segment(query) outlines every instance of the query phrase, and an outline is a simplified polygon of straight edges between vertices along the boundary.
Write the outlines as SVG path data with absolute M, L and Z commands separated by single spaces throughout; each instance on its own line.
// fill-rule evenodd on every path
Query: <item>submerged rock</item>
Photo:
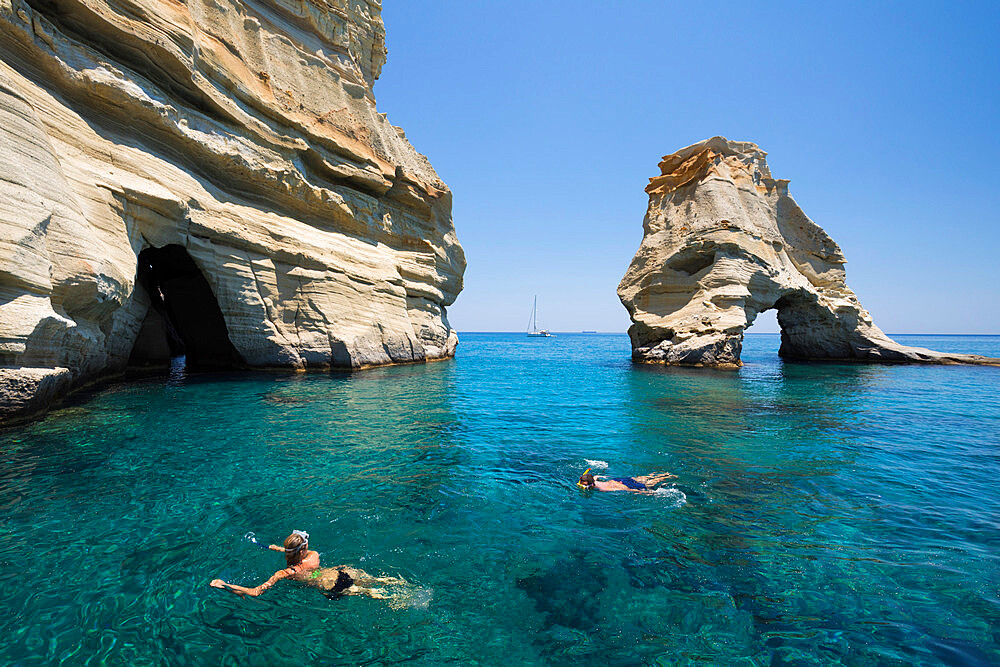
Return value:
M 192 0 L 181 4 L 145 0 L 0 0 L 0 418 L 40 407 L 68 389 L 135 364 L 161 364 L 180 352 L 202 366 L 356 367 L 451 357 L 458 340 L 444 312 L 461 290 L 465 259 L 451 220 L 451 193 L 428 162 L 376 108 L 372 88 L 386 57 L 380 0 Z
M 781 329 L 780 356 L 793 359 L 892 362 L 1000 364 L 1000 360 L 971 355 L 948 354 L 896 344 L 879 329 L 845 282 L 845 259 L 838 245 L 800 209 L 788 193 L 788 180 L 773 179 L 762 152 L 755 144 L 714 137 L 662 158 L 660 176 L 650 179 L 643 240 L 617 290 L 634 323 L 629 329 L 635 361 L 722 367 L 739 367 L 744 331 L 762 311 L 775 308 Z

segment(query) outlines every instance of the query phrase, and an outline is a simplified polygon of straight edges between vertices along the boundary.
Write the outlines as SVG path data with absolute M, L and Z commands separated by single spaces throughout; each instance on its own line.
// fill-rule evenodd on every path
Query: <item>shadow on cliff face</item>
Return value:
M 130 365 L 136 366 L 165 364 L 182 355 L 186 357 L 186 366 L 195 369 L 227 369 L 244 367 L 244 361 L 231 342 L 223 315 L 209 284 L 194 261 L 182 246 L 172 244 L 159 248 L 147 248 L 139 253 L 137 282 L 142 285 L 150 301 L 150 306 L 131 354 Z

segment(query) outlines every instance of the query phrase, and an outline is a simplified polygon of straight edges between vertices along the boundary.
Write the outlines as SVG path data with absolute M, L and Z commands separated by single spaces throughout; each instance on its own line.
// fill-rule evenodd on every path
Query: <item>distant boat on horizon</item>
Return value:
M 597 333 L 597 330 L 582 330 L 581 333 L 589 334 L 593 333 Z
M 532 313 L 527 330 L 526 335 L 530 337 L 552 337 L 552 334 L 547 330 L 539 329 L 537 325 L 537 294 L 534 298 Z

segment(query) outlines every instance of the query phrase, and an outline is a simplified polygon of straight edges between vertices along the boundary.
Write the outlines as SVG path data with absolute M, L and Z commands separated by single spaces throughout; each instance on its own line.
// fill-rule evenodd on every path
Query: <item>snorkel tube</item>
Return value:
M 264 550 L 269 550 L 268 546 L 259 542 L 256 537 L 254 532 L 249 532 L 245 535 L 245 539 L 249 541 L 258 547 Z
M 591 487 L 585 486 L 587 485 L 582 484 L 578 481 L 576 484 L 578 487 L 584 490 L 587 490 Z M 585 470 L 585 471 L 581 476 L 588 474 L 591 470 L 591 468 L 589 468 Z
M 282 547 L 277 549 L 289 553 L 295 553 L 308 547 L 309 534 L 307 532 L 298 530 L 293 530 L 291 535 L 296 535 L 302 538 L 302 542 L 295 548 L 286 548 Z M 263 550 L 271 550 L 271 547 L 258 541 L 254 532 L 249 532 L 243 537 L 247 540 Z

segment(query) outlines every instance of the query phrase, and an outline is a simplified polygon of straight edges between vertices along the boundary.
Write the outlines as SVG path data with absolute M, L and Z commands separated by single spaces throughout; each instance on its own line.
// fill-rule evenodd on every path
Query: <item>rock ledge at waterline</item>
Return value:
M 838 245 L 798 207 L 788 193 L 788 181 L 772 178 L 763 153 L 755 144 L 714 137 L 664 157 L 659 165 L 661 172 L 646 188 L 649 198 L 642 242 L 617 290 L 634 323 L 629 330 L 635 361 L 681 365 L 729 367 L 739 366 L 744 331 L 761 311 L 776 308 L 781 331 L 781 357 L 808 360 L 846 360 L 872 362 L 1000 364 L 1000 359 L 938 352 L 896 344 L 879 329 L 845 282 L 845 259 Z
M 165 304 L 181 307 L 183 292 L 199 293 L 211 312 L 188 312 L 187 324 L 221 327 L 221 338 L 201 347 L 200 362 L 284 368 L 354 367 L 451 357 L 458 342 L 444 312 L 460 291 L 466 261 L 451 220 L 451 193 L 428 162 L 375 107 L 372 88 L 386 57 L 380 0 L 191 0 L 182 4 L 145 0 L 0 0 L 0 419 L 36 410 L 67 390 L 124 369 L 129 362 L 163 362 L 175 340 L 193 341 L 191 331 L 167 331 Z M 137 268 L 139 252 L 167 248 L 182 264 L 148 268 L 164 274 L 146 284 Z

